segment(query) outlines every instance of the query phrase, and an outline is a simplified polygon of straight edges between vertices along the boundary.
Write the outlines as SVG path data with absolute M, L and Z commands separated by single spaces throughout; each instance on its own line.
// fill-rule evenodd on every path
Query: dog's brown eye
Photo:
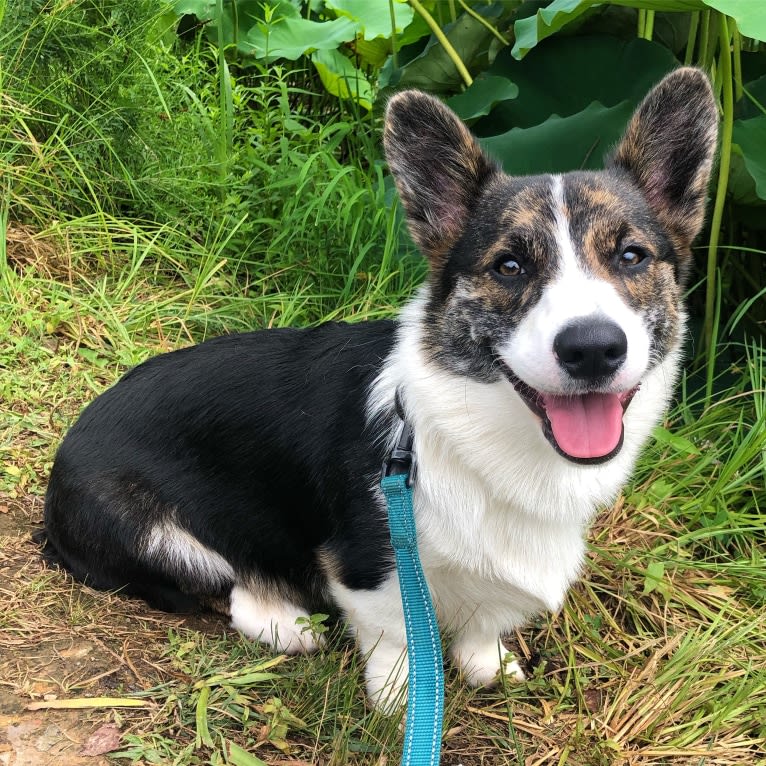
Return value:
M 636 247 L 629 247 L 624 250 L 621 255 L 619 260 L 620 266 L 628 268 L 635 267 L 642 263 L 649 256 L 643 249 Z
M 516 277 L 526 272 L 517 260 L 509 258 L 501 261 L 494 267 L 497 273 L 505 277 Z

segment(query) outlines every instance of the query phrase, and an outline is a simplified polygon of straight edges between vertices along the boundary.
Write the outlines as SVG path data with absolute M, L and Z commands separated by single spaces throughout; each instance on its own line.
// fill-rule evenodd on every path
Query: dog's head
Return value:
M 505 376 L 540 422 L 547 438 L 559 453 L 574 462 L 604 462 L 621 450 L 623 414 L 645 375 L 677 348 L 685 317 L 679 300 L 691 259 L 691 244 L 703 225 L 705 198 L 717 137 L 717 110 L 707 78 L 699 69 L 681 68 L 664 78 L 642 102 L 603 172 L 573 172 L 559 176 L 510 177 L 498 169 L 458 118 L 437 99 L 413 90 L 395 95 L 387 107 L 384 141 L 387 158 L 406 211 L 410 232 L 431 266 L 423 343 L 434 361 L 449 370 L 490 384 Z

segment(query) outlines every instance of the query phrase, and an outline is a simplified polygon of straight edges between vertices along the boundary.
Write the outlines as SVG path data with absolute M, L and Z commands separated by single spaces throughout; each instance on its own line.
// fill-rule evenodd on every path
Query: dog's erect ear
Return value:
M 699 232 L 704 222 L 705 199 L 717 141 L 718 111 L 708 79 L 701 70 L 686 67 L 677 69 L 665 77 L 646 97 L 633 116 L 622 140 L 616 149 L 609 164 L 628 171 L 637 181 L 652 209 L 683 247 L 688 247 Z
M 483 154 L 475 139 L 455 114 L 437 99 L 419 91 L 403 91 L 389 101 L 386 112 L 384 142 L 386 157 L 406 212 L 411 235 L 433 267 L 438 265 L 463 232 L 472 206 L 489 178 L 498 171 L 495 164 Z

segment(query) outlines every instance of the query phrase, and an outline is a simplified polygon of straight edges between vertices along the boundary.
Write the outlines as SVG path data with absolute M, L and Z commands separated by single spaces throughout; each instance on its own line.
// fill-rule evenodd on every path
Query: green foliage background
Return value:
M 288 0 L 173 0 L 160 15 L 152 3 L 9 1 L 3 19 L 3 81 L 10 105 L 15 91 L 23 91 L 26 112 L 11 111 L 0 129 L 0 145 L 10 167 L 4 182 L 12 197 L 11 217 L 40 224 L 67 211 L 74 217 L 96 211 L 178 226 L 198 241 L 225 236 L 237 267 L 260 268 L 278 247 L 281 257 L 306 246 L 279 230 L 277 221 L 295 202 L 296 193 L 321 196 L 325 163 L 338 161 L 356 181 L 377 200 L 386 184 L 375 133 L 382 103 L 393 90 L 416 86 L 442 95 L 511 173 L 555 172 L 599 166 L 633 109 L 652 84 L 679 63 L 695 63 L 710 70 L 721 105 L 724 126 L 721 159 L 724 175 L 714 188 L 708 252 L 698 260 L 707 293 L 691 296 L 695 315 L 704 326 L 698 356 L 708 355 L 708 389 L 716 370 L 711 367 L 713 330 L 760 333 L 764 320 L 764 210 L 766 192 L 766 14 L 758 13 L 758 0 L 621 0 L 597 4 L 588 0 L 520 1 Z M 344 256 L 345 241 L 327 220 L 317 262 Z M 64 158 L 71 173 L 33 152 L 26 138 Z M 301 145 L 322 147 L 307 169 Z M 18 174 L 19 161 L 40 172 Z

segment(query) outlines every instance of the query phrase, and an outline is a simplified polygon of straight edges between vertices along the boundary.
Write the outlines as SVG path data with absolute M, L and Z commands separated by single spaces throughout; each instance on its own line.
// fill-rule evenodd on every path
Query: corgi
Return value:
M 261 331 L 226 336 L 156 357 L 136 367 L 91 403 L 65 437 L 54 460 L 45 502 L 46 550 L 86 585 L 137 596 L 164 610 L 185 611 L 223 604 L 236 630 L 283 653 L 316 651 L 319 642 L 300 618 L 331 607 L 346 620 L 366 658 L 366 690 L 373 704 L 389 707 L 406 685 L 406 639 L 398 583 L 379 478 L 399 423 L 396 401 L 413 432 L 417 468 L 413 499 L 420 555 L 440 624 L 450 638 L 449 654 L 471 685 L 492 684 L 502 672 L 523 680 L 523 670 L 501 647 L 499 637 L 544 610 L 558 610 L 583 564 L 587 529 L 598 508 L 613 502 L 669 401 L 678 372 L 685 321 L 682 294 L 691 262 L 691 245 L 703 225 L 706 193 L 717 141 L 717 107 L 705 74 L 683 67 L 667 75 L 641 103 L 602 171 L 521 177 L 505 175 L 445 104 L 419 91 L 404 91 L 391 98 L 385 114 L 384 147 L 414 241 L 429 263 L 429 277 L 397 320 Z

